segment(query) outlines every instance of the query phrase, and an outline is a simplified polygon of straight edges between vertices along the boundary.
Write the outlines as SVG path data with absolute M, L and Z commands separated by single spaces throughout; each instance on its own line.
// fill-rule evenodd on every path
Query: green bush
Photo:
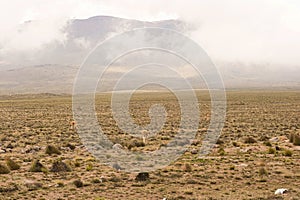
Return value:
M 87 167 L 86 165 L 86 170 L 89 171 L 91 171 L 93 169 L 93 165 L 90 163 L 88 163 Z

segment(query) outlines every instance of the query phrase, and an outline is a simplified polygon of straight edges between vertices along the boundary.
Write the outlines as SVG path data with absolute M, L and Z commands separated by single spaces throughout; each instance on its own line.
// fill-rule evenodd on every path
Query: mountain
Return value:
M 181 32 L 185 32 L 189 29 L 188 25 L 181 21 L 177 20 L 168 20 L 149 22 L 135 20 L 125 19 L 115 17 L 107 16 L 97 16 L 86 19 L 75 19 L 70 21 L 67 26 L 65 30 L 68 35 L 68 43 L 79 38 L 82 38 L 91 43 L 97 44 L 99 41 L 103 40 L 112 33 L 120 33 L 127 30 L 131 30 L 135 28 L 152 27 L 157 27 L 170 29 L 175 30 Z
M 50 64 L 69 65 L 80 65 L 89 52 L 99 43 L 112 35 L 138 28 L 149 27 L 153 27 L 166 28 L 185 33 L 192 29 L 185 23 L 178 20 L 168 20 L 149 22 L 106 16 L 96 16 L 86 19 L 75 19 L 69 20 L 61 30 L 61 35 L 63 35 L 62 41 L 54 40 L 45 44 L 37 50 L 27 51 L 15 51 L 10 54 L 2 56 L 2 58 L 0 53 L 0 69 L 4 69 L 38 65 Z M 20 32 L 26 32 L 26 29 L 34 27 L 37 22 L 35 21 L 28 21 L 20 27 Z M 6 63 L 11 63 L 10 66 Z
M 31 93 L 71 93 L 73 88 L 73 83 L 80 65 L 89 52 L 100 42 L 114 34 L 119 33 L 137 28 L 150 27 L 156 27 L 172 29 L 186 34 L 193 29 L 187 24 L 178 20 L 168 20 L 149 22 L 106 16 L 96 16 L 86 19 L 76 19 L 70 20 L 62 30 L 65 36 L 65 41 L 61 43 L 54 41 L 46 45 L 37 52 L 24 52 L 20 53 L 16 52 L 11 56 L 16 62 L 12 65 L 7 64 L 10 62 L 4 62 L 0 55 L 0 94 Z M 265 87 L 272 88 L 300 88 L 300 83 L 299 78 L 300 70 L 298 66 L 288 70 L 284 70 L 286 66 L 271 66 L 267 64 L 224 62 L 218 62 L 217 66 L 223 78 L 226 88 L 261 88 Z M 171 84 L 178 89 L 185 89 L 180 86 L 177 78 L 171 76 L 167 70 L 162 68 L 154 75 L 161 79 L 168 79 Z M 194 77 L 193 71 L 188 71 L 184 67 L 180 70 L 187 74 L 187 79 L 191 82 L 193 86 L 202 88 L 205 87 L 203 80 Z M 106 78 L 106 82 L 102 88 L 104 91 L 113 89 L 112 84 L 121 73 L 117 71 L 111 71 Z M 137 73 L 132 79 L 132 84 L 137 81 L 146 77 Z M 26 28 L 28 24 L 35 22 L 30 21 L 20 28 Z M 174 60 L 174 64 L 179 64 Z M 127 89 L 125 84 L 124 89 Z M 145 72 L 149 74 L 152 72 Z
M 88 54 L 96 45 L 112 35 L 138 28 L 149 27 L 157 27 L 170 29 L 181 32 L 187 32 L 191 28 L 185 23 L 178 20 L 167 20 L 150 22 L 106 16 L 95 16 L 87 19 L 75 19 L 69 20 L 65 27 L 61 30 L 65 36 L 63 43 L 57 41 L 53 41 L 47 44 L 37 51 L 15 52 L 11 55 L 0 56 L 0 93 L 38 93 L 42 92 L 63 93 L 71 93 L 74 79 L 78 69 L 84 59 Z M 25 31 L 30 25 L 34 25 L 35 21 L 28 21 L 20 26 L 20 31 Z

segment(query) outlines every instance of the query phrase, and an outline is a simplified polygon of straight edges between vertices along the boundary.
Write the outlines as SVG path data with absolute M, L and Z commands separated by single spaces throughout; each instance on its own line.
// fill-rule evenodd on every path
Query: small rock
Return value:
M 141 172 L 136 176 L 135 180 L 138 181 L 148 181 L 150 179 L 149 174 L 148 172 Z
M 288 192 L 288 189 L 283 188 L 279 188 L 281 189 L 277 189 L 275 192 L 275 195 L 280 195 L 284 194 Z
M 191 154 L 198 154 L 198 150 L 197 149 L 193 149 L 189 152 L 191 152 Z
M 41 151 L 41 147 L 37 146 L 32 147 L 30 146 L 26 146 L 25 148 L 21 150 L 21 153 L 25 154 L 30 153 L 34 153 L 39 151 L 40 149 Z
M 248 164 L 242 163 L 237 166 L 241 167 L 248 167 Z
M 124 149 L 122 145 L 117 143 L 113 145 L 112 148 L 118 152 L 122 151 Z
M 119 164 L 115 163 L 114 165 L 113 163 L 113 168 L 117 170 L 122 170 L 123 169 Z
M 274 137 L 268 140 L 271 142 L 275 142 L 279 141 L 279 138 L 278 137 Z
M 41 148 L 40 146 L 34 146 L 33 148 L 32 146 L 32 150 L 36 152 L 42 149 Z

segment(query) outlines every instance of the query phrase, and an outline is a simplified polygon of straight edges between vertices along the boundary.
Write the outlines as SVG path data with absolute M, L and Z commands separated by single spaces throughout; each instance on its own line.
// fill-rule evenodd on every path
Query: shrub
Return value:
M 11 170 L 16 170 L 20 169 L 20 165 L 19 165 L 11 159 L 10 158 L 6 158 L 6 164 L 10 169 Z
M 294 141 L 294 133 L 290 133 L 289 138 L 290 143 L 293 143 Z
M 291 133 L 289 136 L 289 141 L 295 145 L 300 146 L 300 136 L 294 133 Z
M 74 183 L 73 184 L 78 188 L 83 187 L 83 182 L 80 180 L 76 180 L 72 182 Z
M 129 150 L 133 148 L 134 147 L 144 147 L 145 145 L 146 144 L 142 141 L 134 140 L 128 144 L 127 147 Z
M 289 157 L 291 157 L 293 153 L 291 150 L 285 149 L 283 155 Z
M 31 172 L 46 172 L 48 171 L 47 168 L 44 167 L 39 161 L 40 160 L 34 160 L 32 164 L 30 169 L 28 170 Z
M 219 138 L 216 143 L 217 144 L 224 144 L 224 141 L 223 140 Z
M 148 181 L 150 179 L 149 174 L 148 172 L 141 172 L 136 176 L 135 180 L 138 181 Z
M 0 164 L 0 174 L 6 174 L 10 173 L 10 169 L 5 165 L 4 164 Z
M 272 145 L 270 141 L 267 141 L 263 143 L 266 144 L 264 145 L 271 147 L 272 147 Z
M 265 142 L 269 140 L 269 137 L 264 135 L 260 137 L 260 141 L 264 141 Z
M 258 173 L 259 173 L 260 176 L 268 175 L 268 173 L 266 169 L 262 167 L 263 168 L 260 168 Z
M 300 146 L 300 136 L 295 134 L 294 135 L 293 140 L 293 144 L 299 146 Z
M 74 150 L 76 147 L 74 144 L 68 143 L 66 146 L 70 148 L 72 150 Z
M 100 179 L 93 179 L 92 182 L 93 183 L 97 184 L 102 182 L 101 181 Z
M 278 151 L 282 150 L 281 149 L 281 147 L 277 146 L 275 146 L 275 149 Z
M 252 137 L 247 137 L 246 139 L 245 137 L 244 143 L 248 144 L 252 144 L 258 142 Z
M 57 187 L 64 187 L 64 183 L 62 182 L 58 182 L 57 185 Z
M 86 167 L 87 172 L 88 171 L 91 171 L 93 168 L 93 166 L 90 162 Z
M 80 160 L 78 159 L 76 159 L 74 163 L 75 168 L 76 167 L 80 167 Z
M 95 200 L 107 200 L 103 197 L 96 197 Z
M 224 149 L 225 148 L 220 148 L 218 151 L 219 155 L 224 156 L 226 153 Z
M 276 152 L 276 150 L 275 149 L 270 147 L 268 150 L 268 153 L 271 154 L 275 154 Z
M 239 144 L 238 143 L 234 141 L 233 143 L 232 141 L 233 146 L 235 147 L 239 147 Z
M 54 172 L 68 172 L 72 171 L 70 166 L 69 165 L 65 163 L 60 160 L 56 160 L 53 164 L 51 170 L 49 171 Z
M 48 145 L 46 148 L 46 152 L 45 150 L 46 154 L 53 155 L 51 154 L 56 154 L 60 155 L 61 153 L 58 149 L 57 147 L 56 149 L 56 147 L 52 145 Z
M 184 171 L 187 172 L 191 172 L 192 170 L 192 168 L 190 164 L 186 163 L 185 163 L 184 167 Z

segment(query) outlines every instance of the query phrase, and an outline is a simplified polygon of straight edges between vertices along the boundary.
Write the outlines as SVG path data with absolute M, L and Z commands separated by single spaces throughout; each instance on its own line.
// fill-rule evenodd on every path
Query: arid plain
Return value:
M 0 96 L 0 199 L 164 199 L 270 199 L 300 199 L 300 147 L 298 141 L 300 134 L 300 91 L 287 91 L 243 90 L 243 91 L 227 91 L 227 107 L 226 120 L 220 138 L 211 153 L 206 158 L 198 158 L 197 151 L 201 146 L 202 137 L 206 134 L 210 119 L 210 111 L 211 105 L 209 95 L 204 91 L 197 92 L 199 101 L 200 115 L 200 122 L 197 134 L 190 147 L 180 158 L 167 167 L 149 173 L 149 179 L 142 181 L 136 181 L 137 174 L 119 171 L 107 166 L 95 159 L 91 153 L 85 148 L 76 132 L 69 123 L 73 121 L 72 96 L 47 94 Z M 145 125 L 150 122 L 148 111 L 151 105 L 158 103 L 164 104 L 167 112 L 167 119 L 163 128 L 155 138 L 149 138 L 145 145 L 142 140 L 121 131 L 116 124 L 111 113 L 111 94 L 100 94 L 96 96 L 96 109 L 99 122 L 105 133 L 114 143 L 119 143 L 129 151 L 152 151 L 169 142 L 178 129 L 180 118 L 180 112 L 179 105 L 174 95 L 170 93 L 159 92 L 157 93 L 138 93 L 133 95 L 130 104 L 130 111 L 135 122 L 140 125 Z M 289 191 L 281 196 L 273 193 L 279 188 L 285 188 Z

